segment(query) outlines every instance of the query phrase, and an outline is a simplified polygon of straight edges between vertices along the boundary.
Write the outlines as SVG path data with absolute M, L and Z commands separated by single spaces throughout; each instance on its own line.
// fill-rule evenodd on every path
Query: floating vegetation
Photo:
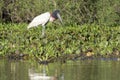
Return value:
M 89 57 L 94 56 L 94 57 L 101 56 L 110 57 L 109 55 L 120 57 L 120 27 L 118 26 L 112 27 L 106 26 L 90 25 L 81 25 L 83 26 L 78 25 L 66 26 L 61 26 L 51 25 L 47 26 L 46 31 L 46 35 L 43 39 L 41 36 L 41 27 L 35 28 L 28 30 L 26 29 L 27 24 L 0 24 L 0 55 L 3 56 L 7 56 L 11 58 L 11 56 L 16 55 L 17 55 L 17 57 L 25 55 L 27 55 L 28 57 L 25 56 L 24 59 L 26 59 L 33 58 L 34 56 L 40 61 L 50 61 L 63 60 L 81 58 L 85 57 Z

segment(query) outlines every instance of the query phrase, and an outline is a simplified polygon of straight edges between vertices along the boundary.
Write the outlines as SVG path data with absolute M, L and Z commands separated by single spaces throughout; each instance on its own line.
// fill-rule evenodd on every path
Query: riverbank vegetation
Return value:
M 0 21 L 3 22 L 12 22 L 16 23 L 29 22 L 36 16 L 44 12 L 50 11 L 51 12 L 56 9 L 59 9 L 60 11 L 65 24 L 70 25 L 75 23 L 79 25 L 95 23 L 99 25 L 109 25 L 107 26 L 119 25 L 120 23 L 120 0 L 113 0 L 115 1 L 109 0 L 48 0 L 26 0 L 2 0 L 0 4 Z
M 42 0 L 9 0 L 2 0 L 0 4 L 0 52 L 0 56 L 6 57 L 6 56 L 11 59 L 27 59 L 35 57 L 35 58 L 41 62 L 43 61 L 47 61 L 47 62 L 51 61 L 71 59 L 81 59 L 85 58 L 102 56 L 107 57 L 117 57 L 117 59 L 120 55 L 120 4 L 119 6 L 120 1 L 118 0 L 110 1 L 112 0 L 68 0 Z M 30 21 L 36 16 L 47 11 L 51 12 L 56 9 L 59 9 L 61 13 L 64 24 L 65 25 L 61 25 L 58 20 L 54 24 L 48 23 L 47 26 L 46 31 L 46 35 L 45 37 L 41 37 L 41 27 L 35 28 L 28 30 L 27 31 L 27 26 Z
M 113 27 L 105 26 L 100 26 L 92 24 L 93 25 L 81 25 L 83 26 L 78 25 L 66 26 L 59 25 L 57 26 L 53 24 L 47 24 L 49 25 L 46 30 L 46 35 L 43 39 L 43 37 L 41 37 L 41 27 L 30 29 L 32 30 L 27 30 L 26 28 L 27 24 L 0 24 L 0 46 L 0 55 L 7 56 L 12 59 L 26 58 L 35 56 L 35 57 L 41 61 L 50 61 L 58 59 L 63 59 L 61 60 L 67 59 L 84 58 L 82 57 L 100 56 L 109 57 L 110 55 L 119 57 L 120 55 L 120 27 L 118 26 Z

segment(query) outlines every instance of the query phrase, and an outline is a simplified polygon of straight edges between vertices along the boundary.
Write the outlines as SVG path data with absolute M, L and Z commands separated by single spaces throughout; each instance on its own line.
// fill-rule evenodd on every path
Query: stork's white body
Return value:
M 44 13 L 35 17 L 32 21 L 28 26 L 27 28 L 30 29 L 28 28 L 37 27 L 39 25 L 45 26 L 45 24 L 49 21 L 50 17 L 50 13 L 49 12 L 45 12 L 47 13 Z
M 45 26 L 49 20 L 50 21 L 53 22 L 54 20 L 59 18 L 62 24 L 62 20 L 59 14 L 59 10 L 55 10 L 52 14 L 53 15 L 52 17 L 50 12 L 48 12 L 44 13 L 35 17 L 28 26 L 27 28 L 30 29 L 28 28 L 37 27 L 40 25 L 42 26 L 42 36 L 44 36 L 45 30 Z

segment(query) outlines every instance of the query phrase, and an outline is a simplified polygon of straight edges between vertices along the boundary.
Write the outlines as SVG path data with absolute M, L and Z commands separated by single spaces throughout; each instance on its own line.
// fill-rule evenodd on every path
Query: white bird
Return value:
M 52 14 L 50 12 L 42 13 L 42 14 L 35 17 L 28 26 L 27 28 L 30 29 L 28 28 L 37 27 L 40 25 L 42 25 L 42 36 L 44 36 L 45 32 L 45 26 L 49 21 L 52 22 L 57 19 L 59 19 L 61 22 L 62 24 L 62 20 L 59 13 L 61 12 L 59 10 L 55 10 Z

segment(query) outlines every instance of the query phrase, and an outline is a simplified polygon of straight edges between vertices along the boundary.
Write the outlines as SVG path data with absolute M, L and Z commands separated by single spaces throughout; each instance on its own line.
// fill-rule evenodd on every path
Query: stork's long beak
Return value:
M 62 25 L 63 23 L 61 17 L 59 13 L 57 13 L 57 16 L 61 23 Z

